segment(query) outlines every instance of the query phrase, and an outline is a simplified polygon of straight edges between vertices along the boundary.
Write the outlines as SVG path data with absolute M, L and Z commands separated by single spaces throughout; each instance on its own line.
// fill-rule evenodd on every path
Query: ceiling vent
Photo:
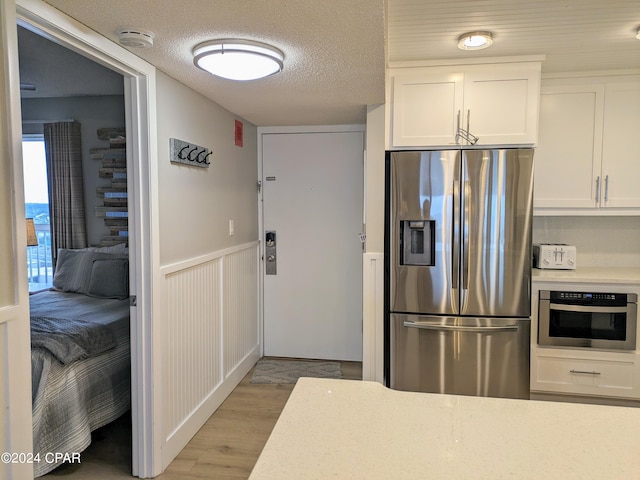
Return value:
M 137 48 L 148 48 L 153 46 L 153 41 L 154 35 L 152 32 L 134 28 L 122 28 L 117 31 L 119 38 L 119 43 L 123 46 Z

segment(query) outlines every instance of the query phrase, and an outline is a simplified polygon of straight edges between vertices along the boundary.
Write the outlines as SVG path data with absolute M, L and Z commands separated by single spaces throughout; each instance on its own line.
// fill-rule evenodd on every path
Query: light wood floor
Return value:
M 294 384 L 250 384 L 253 369 L 233 391 L 184 449 L 157 479 L 164 480 L 232 480 L 247 479 L 273 428 L 293 388 Z M 131 478 L 130 419 L 124 418 L 119 422 L 114 422 L 113 428 L 120 431 L 109 432 L 109 427 L 105 427 L 105 432 L 98 431 L 95 436 L 100 437 L 82 454 L 82 465 L 63 466 L 42 479 L 64 477 L 73 480 L 95 479 L 99 478 L 109 480 Z M 343 378 L 358 380 L 362 378 L 362 366 L 360 362 L 341 362 Z M 115 438 L 115 445 L 109 444 Z M 128 429 L 128 444 L 126 437 Z

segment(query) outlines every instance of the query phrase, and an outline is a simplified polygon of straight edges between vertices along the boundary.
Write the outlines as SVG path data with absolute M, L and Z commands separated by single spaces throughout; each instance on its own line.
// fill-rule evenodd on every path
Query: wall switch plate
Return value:
M 230 219 L 229 222 L 229 234 L 230 236 L 234 235 L 235 228 L 234 227 L 234 220 Z

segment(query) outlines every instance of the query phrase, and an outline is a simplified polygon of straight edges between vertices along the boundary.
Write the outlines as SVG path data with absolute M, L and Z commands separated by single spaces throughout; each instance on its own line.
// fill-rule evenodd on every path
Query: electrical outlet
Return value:
M 232 236 L 234 235 L 235 228 L 234 227 L 234 220 L 230 219 L 229 222 L 229 235 Z

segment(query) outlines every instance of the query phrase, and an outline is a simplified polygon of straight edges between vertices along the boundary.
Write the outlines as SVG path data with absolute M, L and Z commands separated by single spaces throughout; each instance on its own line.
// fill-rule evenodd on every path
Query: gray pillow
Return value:
M 59 249 L 53 280 L 53 288 L 60 291 L 82 293 L 86 294 L 88 291 L 93 261 L 99 259 L 104 259 L 127 258 L 126 256 L 107 253 L 83 250 L 63 249 Z
M 96 247 L 88 247 L 82 250 L 91 251 L 104 253 L 121 254 L 127 254 L 127 243 L 121 243 L 114 245 L 110 246 Z
M 114 298 L 123 299 L 129 297 L 129 285 L 128 280 L 129 276 L 128 259 L 98 259 L 93 261 L 87 295 L 100 298 Z

